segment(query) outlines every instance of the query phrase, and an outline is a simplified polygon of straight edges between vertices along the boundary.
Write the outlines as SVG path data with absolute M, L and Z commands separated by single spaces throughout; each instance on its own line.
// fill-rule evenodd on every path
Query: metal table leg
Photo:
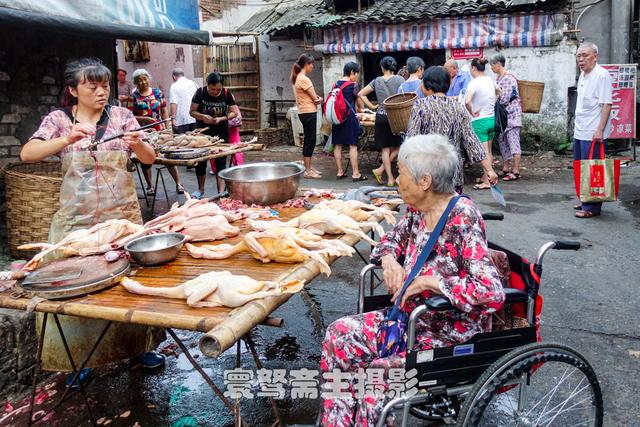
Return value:
M 255 346 L 255 345 L 249 333 L 242 338 L 245 342 L 249 348 L 252 355 L 255 363 L 258 369 L 263 369 L 263 366 L 259 359 Z M 274 415 L 276 418 L 276 422 L 272 426 L 276 426 L 283 425 L 281 419 L 275 400 L 271 397 L 268 397 L 271 404 Z
M 171 328 L 166 328 L 166 330 L 185 355 L 191 364 L 207 383 L 217 396 L 232 413 L 237 414 L 238 406 L 231 403 L 208 375 L 190 353 L 188 349 Z M 242 426 L 249 426 L 240 416 L 239 419 Z
M 142 189 L 143 195 L 143 197 L 145 200 L 147 207 L 149 207 L 149 201 L 146 193 L 145 188 L 144 182 L 141 175 L 139 163 L 136 161 L 137 162 L 133 162 L 135 166 L 137 175 Z
M 154 193 L 151 206 L 151 211 L 150 216 L 153 217 L 155 206 L 156 199 L 158 192 L 158 184 L 160 178 L 164 192 L 167 204 L 170 204 L 167 190 L 162 172 L 162 170 L 167 168 L 164 165 L 156 169 L 156 175 L 154 187 Z

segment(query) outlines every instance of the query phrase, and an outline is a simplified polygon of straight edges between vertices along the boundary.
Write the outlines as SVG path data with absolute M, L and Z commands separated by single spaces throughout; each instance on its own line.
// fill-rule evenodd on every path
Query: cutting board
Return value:
M 177 148 L 172 148 L 160 150 L 166 159 L 188 159 L 197 158 L 205 156 L 210 152 L 209 148 Z
M 130 271 L 130 262 L 126 259 L 119 259 L 113 262 L 107 262 L 102 255 L 85 257 L 74 257 L 54 260 L 35 271 L 62 271 L 66 270 L 74 271 L 79 269 L 83 271 L 78 278 L 62 281 L 41 284 L 23 285 L 19 282 L 18 287 L 31 297 L 36 296 L 52 300 L 76 297 L 98 292 L 111 287 L 118 283 L 122 277 Z

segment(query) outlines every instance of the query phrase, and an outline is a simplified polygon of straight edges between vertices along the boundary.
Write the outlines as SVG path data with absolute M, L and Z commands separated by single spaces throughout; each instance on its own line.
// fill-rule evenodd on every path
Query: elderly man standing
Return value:
M 600 144 L 604 144 L 610 133 L 609 119 L 612 103 L 612 80 L 607 70 L 597 64 L 598 54 L 598 48 L 594 43 L 584 42 L 579 46 L 577 53 L 577 61 L 581 72 L 578 82 L 574 132 L 574 160 L 583 160 L 588 159 L 592 144 L 594 145 L 593 158 L 600 159 Z M 600 215 L 602 202 L 595 203 L 582 203 L 574 207 L 577 211 L 574 215 L 579 218 L 592 218 Z
M 466 91 L 467 86 L 471 79 L 471 78 L 468 72 L 462 71 L 459 68 L 457 61 L 451 59 L 446 62 L 444 66 L 448 73 L 450 77 L 451 81 L 449 89 L 446 94 L 446 96 L 455 97 L 459 96 L 461 92 Z
M 181 134 L 195 129 L 196 121 L 190 114 L 191 101 L 198 87 L 196 83 L 188 78 L 184 77 L 184 71 L 180 68 L 175 68 L 172 72 L 172 78 L 174 82 L 170 88 L 170 111 L 172 122 L 173 134 Z

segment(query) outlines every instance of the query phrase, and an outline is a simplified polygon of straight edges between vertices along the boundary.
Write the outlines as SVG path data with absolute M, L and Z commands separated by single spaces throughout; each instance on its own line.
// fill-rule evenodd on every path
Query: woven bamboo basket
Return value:
M 518 89 L 521 101 L 523 113 L 539 113 L 540 111 L 545 84 L 541 82 L 518 80 Z
M 383 104 L 388 118 L 392 133 L 396 135 L 399 135 L 406 132 L 412 108 L 417 98 L 417 93 L 403 93 L 393 95 L 384 100 Z
M 59 209 L 59 196 L 62 179 L 61 162 L 45 162 L 31 164 L 13 163 L 8 165 L 5 170 L 7 213 L 8 239 L 10 254 L 16 258 L 30 258 L 35 252 L 18 250 L 17 247 L 25 243 L 46 242 L 48 238 L 49 229 L 53 215 Z

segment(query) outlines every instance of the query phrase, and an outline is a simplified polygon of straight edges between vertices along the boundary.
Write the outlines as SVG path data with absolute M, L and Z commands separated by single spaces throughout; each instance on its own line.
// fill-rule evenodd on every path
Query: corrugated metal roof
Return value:
M 334 13 L 326 8 L 324 0 L 310 0 L 292 3 L 285 2 L 276 7 L 271 7 L 259 12 L 242 25 L 237 31 L 272 33 L 289 28 L 302 26 L 306 27 L 323 28 L 341 25 L 368 22 L 382 23 L 387 22 L 405 22 L 441 16 L 469 15 L 504 12 L 529 11 L 535 10 L 542 11 L 556 10 L 566 4 L 566 0 L 385 0 L 379 0 L 373 5 L 359 12 Z

